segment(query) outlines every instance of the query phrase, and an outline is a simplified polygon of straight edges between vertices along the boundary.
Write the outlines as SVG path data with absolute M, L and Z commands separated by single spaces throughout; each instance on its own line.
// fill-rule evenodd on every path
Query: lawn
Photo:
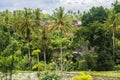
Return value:
M 66 72 L 69 74 L 79 74 L 81 72 L 86 72 L 84 73 L 89 74 L 93 76 L 97 76 L 108 77 L 115 77 L 120 78 L 120 71 L 82 71 L 78 72 Z
M 89 73 L 91 73 L 91 75 L 95 76 L 99 76 L 112 77 L 119 77 L 120 79 L 120 71 L 100 71 L 98 72 L 94 71 Z M 87 71 L 87 73 L 88 73 L 88 72 Z
M 120 78 L 120 71 L 78 71 L 80 72 L 77 71 L 75 72 L 64 72 L 62 73 L 69 74 L 79 74 L 81 72 L 86 72 L 84 73 L 89 74 L 93 76 L 97 76 L 110 77 L 115 77 Z M 33 71 L 16 71 L 16 73 L 31 73 L 35 71 Z

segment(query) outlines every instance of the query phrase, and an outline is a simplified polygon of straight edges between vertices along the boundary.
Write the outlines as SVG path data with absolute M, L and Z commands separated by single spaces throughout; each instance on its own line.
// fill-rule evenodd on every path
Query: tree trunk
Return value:
M 7 80 L 7 71 L 5 74 L 6 80 Z
M 29 61 L 28 60 L 29 64 L 28 62 L 29 65 L 30 70 L 32 68 L 31 61 L 31 57 L 30 44 L 30 30 L 31 29 L 27 28 L 27 37 L 28 49 L 28 59 Z
M 38 66 L 38 70 L 37 74 L 38 80 L 39 80 L 40 75 L 39 68 L 39 53 L 37 56 Z
M 10 72 L 10 79 L 8 80 L 12 80 L 12 69 Z
M 14 55 L 12 53 L 12 57 L 11 66 L 12 66 L 10 72 L 10 80 L 12 80 L 12 75 L 13 71 L 12 73 L 14 66 L 13 64 L 14 60 Z
M 45 71 L 46 69 L 46 46 L 44 49 L 44 57 L 45 67 Z
M 39 53 L 37 56 L 38 64 L 39 65 Z M 38 73 L 39 71 L 39 66 L 38 67 Z
M 112 37 L 113 41 L 113 61 L 114 59 L 115 55 L 114 57 L 115 53 L 115 36 L 114 27 L 113 29 L 113 37 L 112 35 L 113 39 Z
M 44 27 L 43 32 L 43 37 L 42 38 L 43 42 L 43 46 L 44 58 L 45 69 L 45 71 L 47 66 L 45 65 L 47 64 L 46 61 L 46 46 L 47 48 L 46 43 L 47 39 L 46 32 L 47 34 L 46 27 Z
M 61 40 L 61 50 L 60 50 L 60 53 L 61 53 L 61 72 L 63 71 L 63 61 L 62 61 L 62 56 L 64 55 L 62 54 L 63 51 L 62 51 L 62 40 Z M 61 38 L 62 39 L 62 38 Z
M 60 45 L 61 49 L 60 47 L 60 53 L 61 55 L 60 54 L 61 60 L 61 74 L 62 76 L 63 66 L 63 55 L 62 42 L 62 31 L 60 31 L 60 35 L 61 41 Z
M 31 59 L 30 48 L 30 42 L 28 40 L 28 56 L 29 64 L 30 70 L 32 66 L 31 65 Z

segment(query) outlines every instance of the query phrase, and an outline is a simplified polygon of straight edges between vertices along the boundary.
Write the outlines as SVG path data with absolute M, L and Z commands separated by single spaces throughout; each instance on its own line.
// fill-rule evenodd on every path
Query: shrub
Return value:
M 78 76 L 74 76 L 72 80 L 93 80 L 91 76 L 89 75 L 84 74 L 86 73 L 80 73 L 80 75 Z
M 47 64 L 47 70 L 55 70 L 55 66 L 56 66 L 54 62 Z
M 87 65 L 88 69 L 95 70 L 96 66 L 96 62 L 97 56 L 95 53 L 86 53 L 83 55 Z
M 27 66 L 27 62 L 25 61 L 28 61 L 28 56 L 26 55 L 21 59 L 22 58 L 17 58 L 16 56 L 15 60 L 16 59 L 18 63 L 17 62 L 16 69 L 19 70 L 27 70 L 29 68 L 25 66 Z
M 41 52 L 38 48 L 36 51 L 35 49 L 32 53 L 32 55 L 37 55 Z
M 50 73 L 47 72 L 43 73 L 40 80 L 60 80 L 60 76 L 59 75 L 55 73 Z
M 79 60 L 81 61 L 76 61 L 78 62 L 74 63 L 74 69 L 78 71 L 79 70 L 85 71 L 88 70 L 88 66 L 86 62 L 86 60 Z
M 88 70 L 88 66 L 86 62 L 86 60 L 82 60 L 79 62 L 80 68 L 80 70 Z
M 37 70 L 39 67 L 39 71 L 44 71 L 45 69 L 45 67 L 44 62 L 40 61 L 42 62 L 39 62 L 39 64 L 35 64 L 32 68 L 32 70 Z
M 120 70 L 120 65 L 116 65 L 114 68 L 114 70 Z
M 107 71 L 115 69 L 114 68 L 114 60 L 113 62 L 111 54 L 106 51 L 101 51 L 98 56 L 97 63 L 97 70 L 102 71 Z

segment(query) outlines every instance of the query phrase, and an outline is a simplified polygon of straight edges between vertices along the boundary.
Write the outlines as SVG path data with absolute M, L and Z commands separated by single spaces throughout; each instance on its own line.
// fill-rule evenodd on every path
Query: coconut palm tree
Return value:
M 31 9 L 24 8 L 24 12 L 23 10 L 19 10 L 15 12 L 14 11 L 14 15 L 15 19 L 14 17 L 15 20 L 17 19 L 17 22 L 16 20 L 14 25 L 14 29 L 16 27 L 18 28 L 14 30 L 17 30 L 17 33 L 23 36 L 23 38 L 27 41 L 28 51 L 28 63 L 30 70 L 32 66 L 31 65 L 31 55 L 30 44 L 31 36 L 30 38 L 31 32 L 31 31 L 33 28 L 32 24 L 33 24 L 32 16 L 33 18 Z
M 34 14 L 35 14 L 35 26 L 36 26 L 36 29 L 35 30 L 36 30 L 36 33 L 39 36 L 40 41 L 42 42 L 41 45 L 42 45 L 42 49 L 44 54 L 45 70 L 46 70 L 46 47 L 48 47 L 46 46 L 46 42 L 47 42 L 47 35 L 46 35 L 46 29 L 48 28 L 45 26 L 45 22 L 42 21 L 43 14 L 41 12 L 41 10 L 39 8 L 35 9 Z M 37 30 L 36 29 L 37 29 Z
M 118 19 L 118 14 L 116 14 L 114 10 L 111 10 L 109 13 L 108 19 L 106 21 L 107 26 L 108 25 L 111 30 L 112 34 L 112 41 L 113 55 L 113 59 L 114 61 L 115 50 L 116 46 L 115 45 L 115 39 L 116 27 L 118 26 L 118 22 L 119 18 Z
M 51 15 L 52 22 L 52 26 L 51 30 L 54 31 L 58 32 L 59 34 L 60 39 L 61 37 L 61 42 L 60 47 L 61 45 L 60 52 L 61 56 L 60 54 L 61 58 L 60 56 L 61 64 L 61 71 L 63 71 L 63 63 L 62 65 L 63 61 L 62 62 L 63 58 L 62 60 L 63 54 L 63 52 L 62 45 L 63 47 L 62 43 L 62 39 L 64 36 L 64 34 L 68 34 L 67 33 L 72 31 L 71 24 L 72 23 L 70 19 L 69 18 L 68 14 L 64 12 L 64 8 L 60 7 L 54 11 L 52 17 Z
M 12 26 L 11 21 L 11 16 L 12 18 L 11 14 L 12 13 L 8 11 L 10 10 L 5 10 L 4 12 L 3 10 L 4 20 L 4 24 L 7 28 L 10 38 L 11 36 L 10 30 L 11 28 L 11 24 Z
M 30 41 L 31 37 L 30 37 L 32 25 L 31 27 L 32 24 L 31 15 L 32 15 L 31 12 L 32 14 L 31 9 L 29 9 L 25 8 L 24 11 L 23 15 L 24 13 L 22 20 L 23 20 L 21 24 L 22 27 L 20 28 L 24 30 L 22 30 L 23 35 L 25 35 L 26 40 L 28 44 L 28 51 L 29 65 L 31 69 L 31 56 L 30 45 Z

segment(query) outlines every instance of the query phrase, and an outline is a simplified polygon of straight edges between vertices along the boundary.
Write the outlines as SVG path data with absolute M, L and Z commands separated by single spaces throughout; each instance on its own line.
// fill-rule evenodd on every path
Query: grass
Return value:
M 27 71 L 15 70 L 15 74 L 22 73 L 31 73 L 35 71 L 33 71 L 27 70 L 29 71 L 25 70 Z
M 93 71 L 89 73 L 94 76 L 100 76 L 111 77 L 115 77 L 120 78 L 120 71 Z
M 120 71 L 77 71 L 75 72 L 65 72 L 63 73 L 70 74 L 79 74 L 81 72 L 85 72 L 87 74 L 91 74 L 89 75 L 95 76 L 108 77 L 113 77 L 120 78 Z M 17 71 L 14 72 L 17 73 L 31 73 L 36 71 L 21 71 L 17 70 Z M 41 70 L 41 72 L 42 72 L 42 71 Z M 52 70 L 52 72 L 53 72 L 53 71 Z
M 69 75 L 69 73 L 74 74 L 79 74 L 81 72 L 85 72 L 87 74 L 91 74 L 89 75 L 95 76 L 108 77 L 113 77 L 120 78 L 120 71 L 81 71 L 77 72 L 67 72 Z

